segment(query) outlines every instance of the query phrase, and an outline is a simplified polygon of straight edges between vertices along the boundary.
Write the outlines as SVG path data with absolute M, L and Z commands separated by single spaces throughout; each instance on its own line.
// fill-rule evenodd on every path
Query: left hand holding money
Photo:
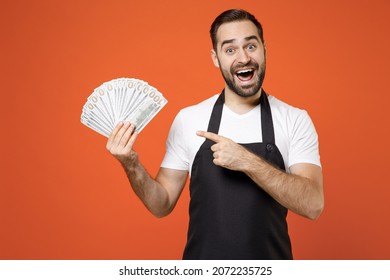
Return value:
M 134 132 L 135 128 L 130 122 L 119 122 L 114 129 L 111 134 L 107 142 L 106 149 L 125 166 L 130 166 L 138 157 L 137 153 L 133 150 L 133 146 L 136 139 L 139 133 Z

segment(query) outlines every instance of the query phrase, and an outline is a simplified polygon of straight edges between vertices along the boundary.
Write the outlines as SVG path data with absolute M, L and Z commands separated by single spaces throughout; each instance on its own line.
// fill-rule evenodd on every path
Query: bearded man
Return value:
M 157 176 L 153 179 L 145 170 L 133 148 L 137 136 L 131 123 L 121 123 L 116 126 L 107 143 L 107 148 L 121 163 L 125 170 L 132 188 L 148 209 L 157 217 L 167 216 L 174 208 L 188 177 L 190 177 L 190 196 L 188 236 L 182 259 L 293 259 L 286 218 L 289 210 L 310 219 L 317 219 L 323 210 L 324 201 L 322 171 L 319 154 L 317 133 L 311 120 L 306 111 L 293 107 L 266 93 L 262 87 L 266 68 L 266 52 L 262 26 L 253 15 L 243 10 L 228 10 L 219 15 L 213 22 L 210 32 L 213 47 L 211 53 L 213 64 L 221 70 L 225 85 L 223 91 L 198 104 L 181 110 L 177 115 L 171 127 L 166 146 L 166 153 Z

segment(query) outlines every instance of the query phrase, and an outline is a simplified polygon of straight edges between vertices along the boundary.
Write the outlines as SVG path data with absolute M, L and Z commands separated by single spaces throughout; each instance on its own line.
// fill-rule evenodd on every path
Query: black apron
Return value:
M 210 140 L 206 139 L 195 156 L 190 183 L 190 206 L 189 211 L 190 217 L 187 242 L 182 259 L 292 259 L 291 245 L 286 222 L 287 209 L 277 202 L 257 185 L 243 172 L 233 171 L 213 164 L 213 153 L 210 148 L 215 143 Z M 260 98 L 262 134 L 263 143 L 240 144 L 279 168 L 285 170 L 283 158 L 275 143 L 274 129 L 270 107 L 266 93 L 263 91 Z M 207 131 L 218 134 L 224 102 L 224 90 L 214 105 Z

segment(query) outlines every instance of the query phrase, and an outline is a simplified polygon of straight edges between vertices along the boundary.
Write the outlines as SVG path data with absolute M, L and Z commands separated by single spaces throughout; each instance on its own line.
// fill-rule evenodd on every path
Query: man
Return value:
M 120 123 L 113 131 L 107 143 L 107 148 L 123 165 L 133 189 L 151 213 L 158 217 L 166 216 L 173 210 L 190 173 L 190 218 L 187 243 L 183 255 L 183 259 L 292 259 L 291 246 L 287 228 L 286 217 L 288 209 L 310 219 L 316 219 L 322 211 L 324 202 L 321 169 L 316 131 L 307 113 L 286 104 L 272 96 L 268 96 L 262 88 L 266 65 L 265 47 L 262 27 L 254 16 L 243 10 L 228 10 L 217 17 L 211 27 L 210 33 L 213 45 L 211 54 L 214 65 L 220 69 L 225 82 L 225 87 L 221 94 L 213 96 L 199 104 L 181 110 L 174 120 L 168 137 L 166 154 L 155 180 L 150 177 L 138 159 L 138 155 L 132 148 L 137 137 L 132 124 Z

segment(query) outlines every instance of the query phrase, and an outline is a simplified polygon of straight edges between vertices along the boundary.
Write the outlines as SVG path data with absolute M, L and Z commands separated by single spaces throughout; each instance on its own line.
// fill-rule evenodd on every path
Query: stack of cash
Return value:
M 118 122 L 123 121 L 128 121 L 135 125 L 136 132 L 139 133 L 154 117 L 165 105 L 167 101 L 157 89 L 151 86 L 146 82 L 138 79 L 128 78 L 119 78 L 104 83 L 94 90 L 92 94 L 88 97 L 81 114 L 81 122 L 88 127 L 105 136 L 108 137 Z

